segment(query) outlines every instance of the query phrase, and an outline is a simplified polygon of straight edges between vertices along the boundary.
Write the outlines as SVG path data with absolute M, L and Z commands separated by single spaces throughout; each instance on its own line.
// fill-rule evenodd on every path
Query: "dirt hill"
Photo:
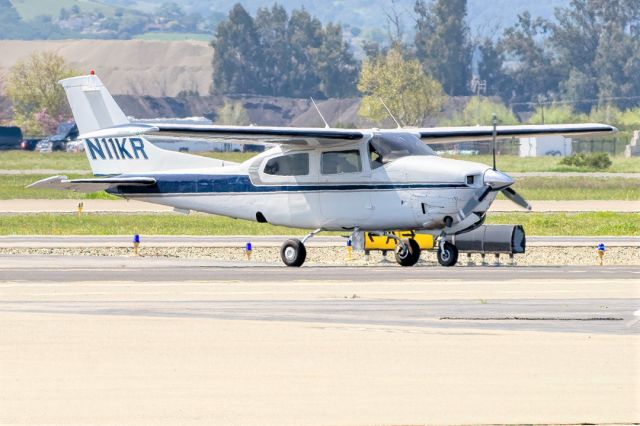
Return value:
M 212 60 L 213 50 L 206 42 L 194 41 L 184 41 L 102 40 L 29 41 L 8 40 L 0 40 L 0 75 L 5 74 L 13 64 L 36 51 L 49 51 L 59 53 L 75 69 L 82 73 L 87 73 L 93 68 L 113 94 L 144 95 L 159 97 L 175 96 L 184 91 L 190 91 L 205 95 L 209 93 L 212 77 Z

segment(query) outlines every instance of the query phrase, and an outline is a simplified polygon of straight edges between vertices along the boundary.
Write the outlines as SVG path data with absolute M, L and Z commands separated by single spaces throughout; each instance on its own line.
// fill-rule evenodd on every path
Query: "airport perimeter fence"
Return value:
M 594 153 L 603 152 L 613 156 L 623 155 L 625 151 L 625 147 L 629 142 L 628 138 L 615 137 L 604 139 L 586 139 L 584 138 L 572 140 L 572 153 Z M 454 154 L 485 155 L 491 154 L 492 144 L 490 141 L 480 141 L 476 142 L 467 142 L 451 145 L 447 147 L 439 146 L 433 146 L 437 151 Z M 518 156 L 520 152 L 520 139 L 502 140 L 497 144 L 496 151 L 498 155 L 513 155 Z

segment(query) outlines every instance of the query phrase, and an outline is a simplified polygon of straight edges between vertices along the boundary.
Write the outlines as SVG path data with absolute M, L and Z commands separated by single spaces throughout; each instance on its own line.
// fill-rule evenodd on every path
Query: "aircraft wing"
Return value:
M 251 126 L 237 126 L 186 124 L 158 124 L 154 124 L 158 131 L 152 133 L 157 136 L 200 138 L 231 141 L 239 143 L 273 143 L 291 145 L 315 145 L 319 142 L 323 144 L 338 144 L 342 142 L 359 140 L 364 137 L 364 133 L 358 130 L 330 128 L 305 128 L 283 127 Z
M 600 135 L 618 132 L 616 128 L 609 125 L 593 123 L 587 124 L 534 125 L 497 126 L 497 139 L 528 137 L 537 137 L 553 135 L 560 135 L 569 137 L 574 136 Z M 412 129 L 425 142 L 430 144 L 464 142 L 465 141 L 474 141 L 491 140 L 493 136 L 493 126 L 466 126 L 464 127 L 440 127 Z
M 77 179 L 70 180 L 65 176 L 58 175 L 43 179 L 27 186 L 27 188 L 55 189 L 62 190 L 71 190 L 84 193 L 94 192 L 108 189 L 117 186 L 148 186 L 153 185 L 157 182 L 154 178 L 146 177 L 125 177 L 103 178 Z

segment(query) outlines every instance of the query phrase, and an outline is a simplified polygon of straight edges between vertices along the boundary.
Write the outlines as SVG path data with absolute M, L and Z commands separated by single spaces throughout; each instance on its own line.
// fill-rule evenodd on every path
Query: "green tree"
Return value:
M 8 77 L 6 91 L 12 103 L 15 122 L 27 133 L 34 134 L 44 134 L 52 129 L 44 128 L 43 123 L 60 122 L 71 117 L 70 112 L 63 88 L 58 84 L 59 80 L 78 74 L 68 66 L 62 57 L 53 53 L 45 52 L 43 53 L 35 53 L 11 67 Z
M 467 7 L 467 0 L 436 0 L 429 5 L 423 0 L 416 0 L 414 7 L 417 16 L 415 41 L 416 57 L 420 60 L 425 71 L 436 78 L 442 85 L 448 95 L 464 95 L 468 93 L 468 87 L 471 77 L 471 69 L 472 47 L 469 35 L 469 29 L 466 23 Z
M 548 31 L 548 24 L 540 18 L 534 20 L 529 13 L 526 12 L 518 16 L 518 22 L 513 26 L 506 29 L 499 45 L 505 54 L 514 59 L 514 65 L 509 68 L 508 74 L 513 80 L 516 95 L 514 101 L 519 102 L 536 102 L 541 95 L 551 98 L 558 96 L 560 82 L 566 74 L 564 70 L 557 61 L 553 51 L 545 43 L 544 38 Z
M 214 42 L 214 91 L 218 93 L 250 93 L 263 95 L 297 97 L 325 97 L 330 96 L 345 97 L 355 95 L 358 75 L 358 65 L 343 38 L 342 28 L 338 25 L 329 24 L 324 28 L 320 21 L 304 10 L 294 10 L 289 17 L 283 7 L 276 4 L 270 8 L 260 8 L 254 20 L 239 4 L 233 7 L 228 20 L 218 25 Z
M 336 97 L 341 98 L 357 95 L 357 83 L 359 75 L 359 67 L 357 62 L 349 50 L 349 46 L 343 38 L 342 27 L 329 23 L 324 29 L 324 33 L 323 42 L 320 49 L 317 61 L 318 72 L 320 79 L 320 91 L 327 97 Z
M 0 28 L 2 29 L 0 32 L 0 38 L 5 39 L 10 39 L 19 38 L 23 31 L 21 28 L 24 24 L 19 14 L 14 7 L 10 0 L 0 0 Z
M 220 23 L 217 28 L 214 40 L 211 43 L 214 49 L 213 66 L 214 71 L 212 90 L 216 93 L 263 93 L 264 89 L 258 76 L 263 63 L 263 58 L 258 33 L 252 18 L 238 2 L 229 13 L 229 19 Z
M 514 124 L 518 124 L 518 120 L 514 114 L 503 103 L 487 98 L 472 97 L 466 105 L 462 112 L 457 113 L 450 119 L 440 121 L 441 125 L 459 126 L 470 125 L 491 125 L 493 120 L 493 114 L 495 114 L 499 124 L 507 125 Z
M 478 47 L 480 54 L 480 59 L 478 63 L 478 75 L 480 80 L 486 81 L 486 95 L 493 96 L 500 96 L 503 100 L 507 101 L 511 99 L 513 95 L 513 80 L 507 73 L 504 68 L 505 59 L 504 54 L 492 39 L 488 38 L 481 42 Z
M 287 77 L 289 84 L 288 95 L 294 97 L 322 96 L 319 89 L 320 79 L 316 65 L 323 40 L 323 36 L 322 25 L 317 18 L 313 18 L 304 10 L 294 10 L 290 19 L 288 29 L 289 33 L 290 51 L 292 58 L 292 66 L 288 71 Z
M 640 39 L 637 32 L 640 27 L 640 3 L 636 0 L 572 0 L 567 7 L 556 9 L 556 21 L 549 24 L 552 32 L 551 41 L 563 68 L 570 70 L 568 78 L 562 84 L 563 98 L 577 102 L 576 109 L 587 113 L 594 103 L 592 99 L 598 99 L 600 103 L 607 103 L 611 97 L 631 97 L 640 95 L 640 82 L 637 77 L 640 70 Z M 625 107 L 638 102 L 628 99 L 619 99 L 614 101 L 619 107 Z
M 218 112 L 216 121 L 218 124 L 246 126 L 250 124 L 250 120 L 246 110 L 240 101 L 235 101 L 227 100 Z
M 362 67 L 358 89 L 365 95 L 362 101 L 358 112 L 360 116 L 376 121 L 383 119 L 388 115 L 380 100 L 382 98 L 403 125 L 417 126 L 422 124 L 425 118 L 440 111 L 445 99 L 442 87 L 438 82 L 423 71 L 419 61 L 405 59 L 400 47 L 396 46 L 387 53 L 376 58 L 365 59 Z
M 258 32 L 264 57 L 269 58 L 263 64 L 259 74 L 260 81 L 260 86 L 262 90 L 262 94 L 269 95 L 274 95 L 283 94 L 288 92 L 288 79 L 284 77 L 283 73 L 288 73 L 292 66 L 292 56 L 289 50 L 289 41 L 288 26 L 289 18 L 285 9 L 280 5 L 275 4 L 271 9 L 265 8 L 258 9 L 255 20 L 256 27 Z

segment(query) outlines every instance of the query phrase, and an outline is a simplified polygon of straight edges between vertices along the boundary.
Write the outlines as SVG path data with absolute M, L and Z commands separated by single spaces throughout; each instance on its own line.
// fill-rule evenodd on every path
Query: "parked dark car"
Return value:
M 23 138 L 22 132 L 19 127 L 12 126 L 10 127 L 0 127 L 0 150 L 20 149 L 20 145 Z
M 31 151 L 35 150 L 35 149 L 37 145 L 41 140 L 40 138 L 30 138 L 26 139 L 23 139 L 19 147 L 23 150 L 27 150 Z
M 64 122 L 59 125 L 55 134 L 48 137 L 38 143 L 35 149 L 41 152 L 65 151 L 67 142 L 77 139 L 79 133 L 76 124 L 72 122 Z

